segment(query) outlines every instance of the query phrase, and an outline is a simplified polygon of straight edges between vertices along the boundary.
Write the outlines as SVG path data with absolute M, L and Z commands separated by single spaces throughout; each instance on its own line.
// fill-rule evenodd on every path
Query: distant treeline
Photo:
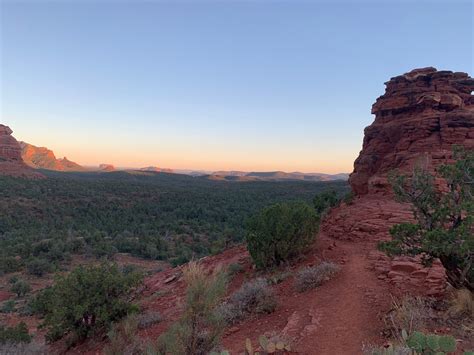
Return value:
M 242 182 L 214 181 L 199 177 L 160 173 L 67 173 L 45 172 L 49 178 L 42 180 L 31 180 L 7 177 L 0 177 L 0 272 L 7 272 L 26 266 L 31 273 L 38 274 L 51 271 L 74 254 L 83 254 L 98 257 L 110 256 L 117 252 L 129 253 L 142 258 L 167 260 L 175 264 L 183 263 L 191 258 L 219 252 L 228 246 L 242 240 L 246 220 L 257 211 L 270 204 L 283 201 L 302 200 L 310 203 L 316 194 L 331 189 L 343 195 L 349 191 L 347 183 L 342 181 L 334 182 Z

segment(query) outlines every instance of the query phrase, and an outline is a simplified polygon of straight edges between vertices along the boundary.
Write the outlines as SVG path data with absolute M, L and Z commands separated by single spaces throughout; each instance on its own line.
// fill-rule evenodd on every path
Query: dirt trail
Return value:
M 329 284 L 325 285 L 315 292 L 315 296 L 309 307 L 313 309 L 314 316 L 317 327 L 314 332 L 302 340 L 301 350 L 308 354 L 357 354 L 361 353 L 362 344 L 375 340 L 381 328 L 379 322 L 380 317 L 379 310 L 388 308 L 387 301 L 391 297 L 382 295 L 386 292 L 386 287 L 378 281 L 374 273 L 370 270 L 367 254 L 372 248 L 367 245 L 362 245 L 355 243 L 341 243 L 337 245 L 347 256 L 347 260 L 339 277 Z
M 341 272 L 333 279 L 313 290 L 301 293 L 295 291 L 290 280 L 282 284 L 277 291 L 280 308 L 275 313 L 238 325 L 239 330 L 227 336 L 224 342 L 228 349 L 237 355 L 242 349 L 246 337 L 250 338 L 256 345 L 258 336 L 270 330 L 283 334 L 295 343 L 294 348 L 300 354 L 331 355 L 351 355 L 362 354 L 362 344 L 382 342 L 380 331 L 383 327 L 382 317 L 390 305 L 390 297 L 386 283 L 377 279 L 366 255 L 376 247 L 373 243 L 336 241 L 336 247 L 333 240 L 321 234 L 314 250 L 317 254 L 310 264 L 322 259 L 341 263 Z

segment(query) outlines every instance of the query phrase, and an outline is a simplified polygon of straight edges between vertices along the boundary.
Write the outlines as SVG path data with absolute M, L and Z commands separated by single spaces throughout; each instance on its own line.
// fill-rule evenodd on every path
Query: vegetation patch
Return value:
M 260 278 L 243 284 L 240 289 L 233 294 L 228 301 L 224 303 L 217 309 L 217 313 L 222 314 L 227 324 L 232 324 L 252 314 L 272 313 L 275 309 L 277 304 L 276 297 L 267 280 Z
M 268 268 L 282 264 L 299 255 L 308 248 L 314 240 L 319 224 L 319 219 L 314 210 L 311 206 L 303 202 L 292 202 L 290 203 L 279 203 L 263 209 L 259 213 L 249 220 L 248 224 L 246 237 L 247 247 L 252 258 L 256 266 L 260 268 Z
M 141 283 L 141 275 L 134 273 L 123 274 L 115 264 L 102 263 L 104 264 L 97 266 L 78 267 L 66 276 L 58 276 L 53 286 L 42 291 L 32 302 L 31 306 L 34 312 L 44 316 L 44 326 L 48 329 L 47 338 L 51 340 L 57 340 L 69 332 L 73 332 L 75 337 L 79 339 L 86 337 L 94 332 L 108 329 L 111 324 L 127 315 L 136 308 L 126 300 L 133 287 Z
M 335 274 L 339 272 L 340 268 L 339 266 L 333 263 L 329 262 L 323 262 L 317 266 L 311 267 L 307 267 L 301 270 L 297 275 L 295 279 L 295 285 L 296 289 L 300 292 L 306 291 L 317 287 L 334 276 Z
M 436 176 L 421 168 L 416 168 L 410 177 L 394 174 L 390 178 L 395 193 L 399 201 L 411 203 L 413 207 L 416 223 L 404 223 L 393 226 L 390 232 L 393 240 L 379 244 L 380 248 L 391 255 L 422 255 L 424 263 L 428 265 L 432 262 L 434 258 L 438 258 L 446 269 L 449 281 L 456 288 L 467 288 L 472 291 L 474 287 L 474 246 L 472 234 L 474 226 L 474 151 L 466 151 L 460 148 L 455 148 L 453 154 L 456 163 L 441 166 L 438 170 L 439 175 L 446 181 L 446 189 L 442 190 L 438 188 L 435 183 Z
M 202 265 L 192 262 L 187 267 L 184 271 L 184 278 L 187 284 L 185 308 L 181 319 L 171 326 L 165 333 L 160 336 L 155 353 L 159 354 L 194 355 L 207 355 L 219 345 L 224 329 L 224 321 L 222 317 L 215 309 L 220 303 L 226 291 L 227 280 L 226 273 L 221 270 L 218 270 L 210 274 L 205 271 Z

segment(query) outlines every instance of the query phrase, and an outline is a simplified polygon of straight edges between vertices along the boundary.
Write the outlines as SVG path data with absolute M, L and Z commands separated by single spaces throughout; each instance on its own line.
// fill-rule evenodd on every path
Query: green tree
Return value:
M 11 343 L 29 343 L 31 340 L 31 336 L 29 335 L 27 326 L 23 321 L 17 325 L 12 327 L 8 327 L 0 324 L 0 344 Z
M 395 225 L 390 232 L 393 240 L 381 244 L 381 248 L 390 254 L 422 255 L 425 262 L 430 263 L 434 258 L 438 258 L 446 269 L 449 280 L 455 287 L 466 287 L 472 290 L 474 286 L 474 272 L 473 268 L 474 248 L 474 151 L 467 151 L 455 147 L 453 154 L 455 163 L 441 166 L 437 171 L 444 182 L 440 185 L 435 183 L 435 176 L 420 168 L 415 168 L 411 177 L 400 175 L 391 175 L 391 181 L 397 198 L 402 202 L 408 202 L 412 204 L 416 223 L 406 223 Z
M 205 355 L 210 353 L 219 343 L 225 327 L 225 323 L 221 315 L 215 311 L 216 307 L 220 304 L 226 291 L 227 280 L 225 272 L 218 270 L 209 275 L 202 266 L 192 261 L 184 271 L 184 277 L 187 285 L 186 296 L 186 303 L 183 315 L 179 321 L 172 325 L 168 331 L 159 338 L 158 343 L 158 354 L 175 355 Z
M 312 207 L 303 202 L 291 202 L 287 203 L 278 203 L 265 208 L 259 213 L 249 220 L 246 236 L 247 247 L 252 258 L 256 266 L 260 268 L 265 268 L 275 266 L 287 261 L 303 252 L 313 241 L 317 232 L 319 223 L 319 219 Z
M 58 339 L 71 330 L 80 338 L 86 337 L 94 331 L 107 329 L 111 323 L 123 317 L 133 310 L 133 306 L 126 299 L 133 287 L 139 284 L 141 280 L 141 275 L 133 273 L 123 274 L 115 264 L 104 263 L 99 266 L 78 267 L 66 276 L 59 276 L 52 287 L 47 289 L 44 294 L 39 294 L 36 306 L 32 308 L 44 314 L 44 324 L 48 330 L 48 339 L 53 340 Z
M 11 286 L 10 290 L 18 296 L 16 297 L 20 297 L 24 296 L 31 291 L 31 287 L 29 283 L 23 280 L 19 279 Z
M 316 195 L 313 200 L 313 204 L 317 214 L 321 215 L 326 213 L 329 209 L 335 206 L 339 203 L 340 199 L 337 194 L 338 193 L 334 190 L 330 190 L 326 191 Z

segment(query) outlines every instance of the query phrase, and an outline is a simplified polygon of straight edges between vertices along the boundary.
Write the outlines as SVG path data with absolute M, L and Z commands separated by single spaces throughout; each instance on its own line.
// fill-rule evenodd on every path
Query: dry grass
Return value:
M 433 317 L 434 313 L 432 307 L 432 300 L 419 297 L 407 297 L 401 300 L 392 299 L 392 309 L 385 319 L 385 321 L 391 332 L 393 337 L 401 343 L 405 342 L 401 334 L 405 330 L 408 335 L 415 331 L 421 331 L 426 329 L 428 323 Z
M 3 355 L 44 355 L 48 354 L 47 348 L 44 344 L 40 344 L 35 342 L 29 343 L 10 343 L 0 344 L 0 354 Z
M 467 289 L 460 289 L 454 291 L 452 299 L 450 301 L 451 305 L 449 309 L 449 313 L 456 316 L 465 316 L 469 317 L 474 318 L 474 294 Z
M 332 277 L 340 270 L 339 266 L 333 263 L 329 262 L 323 262 L 316 266 L 312 267 L 308 267 L 301 270 L 296 277 L 295 281 L 295 285 L 296 289 L 300 292 L 306 291 L 317 287 Z
M 142 350 L 140 344 L 135 336 L 138 328 L 138 318 L 136 315 L 132 315 L 125 318 L 121 321 L 113 326 L 111 330 L 108 334 L 109 342 L 104 349 L 104 355 L 131 355 L 140 354 Z
M 258 313 L 270 313 L 274 311 L 277 303 L 275 295 L 273 291 L 269 286 L 267 280 L 260 278 L 246 283 L 230 297 L 230 300 L 219 307 L 217 311 L 225 320 L 227 324 L 231 324 L 246 317 L 251 314 Z

